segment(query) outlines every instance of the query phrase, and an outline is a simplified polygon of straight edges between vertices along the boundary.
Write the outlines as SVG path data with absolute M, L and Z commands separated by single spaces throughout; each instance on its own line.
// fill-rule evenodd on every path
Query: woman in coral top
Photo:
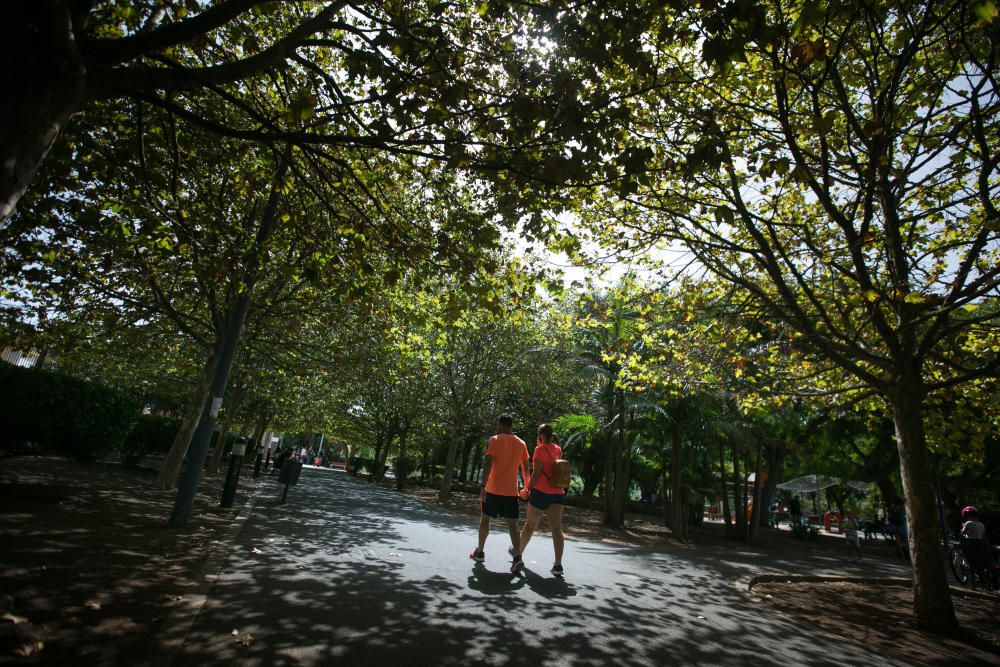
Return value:
M 566 489 L 552 485 L 550 480 L 556 459 L 562 458 L 562 452 L 552 426 L 548 424 L 542 424 L 538 430 L 538 437 L 532 459 L 532 475 L 521 495 L 527 497 L 528 503 L 526 520 L 520 536 L 520 553 L 512 554 L 518 556 L 523 553 L 543 514 L 547 517 L 551 531 L 554 549 L 554 563 L 550 571 L 557 576 L 563 576 L 563 567 L 561 562 L 564 548 L 564 536 L 562 530 L 562 519 Z

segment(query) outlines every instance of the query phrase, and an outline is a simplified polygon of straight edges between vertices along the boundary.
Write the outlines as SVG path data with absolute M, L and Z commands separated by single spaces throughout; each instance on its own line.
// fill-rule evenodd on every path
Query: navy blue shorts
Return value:
M 481 503 L 481 512 L 486 515 L 496 519 L 499 516 L 517 519 L 519 516 L 518 496 L 510 496 L 496 495 L 487 492 Z
M 539 509 L 544 510 L 553 504 L 564 505 L 565 492 L 556 494 L 550 494 L 542 492 L 532 488 L 528 501 L 531 505 Z

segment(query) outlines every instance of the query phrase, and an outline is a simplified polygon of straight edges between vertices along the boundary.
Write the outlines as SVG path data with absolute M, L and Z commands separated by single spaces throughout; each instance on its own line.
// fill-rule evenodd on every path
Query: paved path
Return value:
M 759 554 L 738 549 L 722 551 L 662 546 L 647 548 L 600 542 L 569 541 L 564 561 L 567 572 L 564 581 L 550 576 L 551 542 L 545 533 L 534 536 L 526 555 L 527 570 L 519 576 L 510 575 L 506 533 L 495 529 L 487 543 L 486 566 L 477 566 L 466 557 L 475 540 L 475 523 L 337 472 L 306 469 L 285 505 L 274 504 L 278 486 L 268 483 L 232 549 L 229 558 L 173 664 L 306 665 L 552 665 L 885 664 L 885 660 L 810 627 L 797 626 L 746 595 L 746 580 L 762 572 L 837 573 L 845 564 L 842 559 L 814 556 L 789 562 L 763 560 Z M 890 562 L 868 565 L 894 577 L 906 572 Z M 249 647 L 236 643 L 233 631 L 254 636 Z

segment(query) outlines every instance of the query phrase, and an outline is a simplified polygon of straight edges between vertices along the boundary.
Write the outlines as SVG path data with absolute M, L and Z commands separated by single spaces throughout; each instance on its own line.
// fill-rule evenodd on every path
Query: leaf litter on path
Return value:
M 18 646 L 12 651 L 13 655 L 20 657 L 28 657 L 39 653 L 44 647 L 44 643 L 36 640 Z

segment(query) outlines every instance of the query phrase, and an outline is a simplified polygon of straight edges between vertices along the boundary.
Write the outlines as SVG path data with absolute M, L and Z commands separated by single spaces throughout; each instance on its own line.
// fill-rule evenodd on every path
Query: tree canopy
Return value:
M 623 526 L 630 500 L 655 501 L 678 538 L 711 508 L 734 538 L 753 541 L 781 476 L 820 473 L 860 479 L 908 502 L 917 620 L 944 630 L 955 625 L 940 559 L 937 500 L 998 499 L 997 410 L 1000 174 L 997 5 L 990 0 L 880 3 L 761 0 L 709 2 L 260 2 L 12 2 L 0 52 L 14 79 L 0 107 L 0 275 L 4 344 L 46 351 L 46 358 L 71 373 L 116 385 L 185 418 L 160 480 L 171 486 L 197 426 L 221 413 L 225 431 L 320 433 L 345 446 L 378 477 L 394 462 L 437 485 L 443 497 L 479 473 L 485 439 L 498 412 L 514 412 L 528 441 L 538 423 L 555 421 L 572 441 L 581 492 L 600 497 L 608 524 Z M 594 255 L 631 259 L 621 277 L 566 282 L 552 264 L 556 253 L 582 265 Z M 666 250 L 686 253 L 684 264 L 662 259 Z

